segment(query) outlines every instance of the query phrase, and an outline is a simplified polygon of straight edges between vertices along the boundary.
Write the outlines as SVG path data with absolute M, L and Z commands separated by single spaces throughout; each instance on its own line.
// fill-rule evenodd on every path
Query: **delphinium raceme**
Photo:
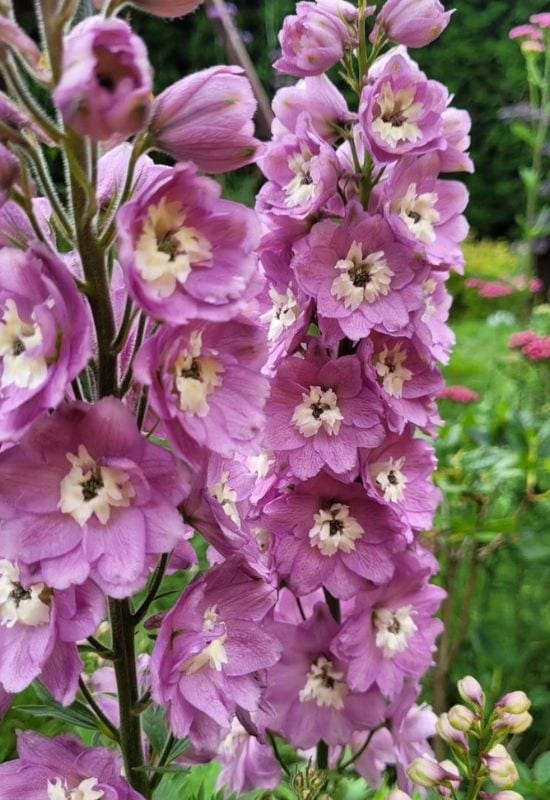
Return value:
M 73 734 L 50 739 L 27 731 L 18 735 L 19 758 L 0 766 L 0 798 L 11 800 L 124 800 L 162 796 L 164 772 L 215 759 L 221 763 L 220 785 L 238 793 L 276 787 L 286 772 L 299 796 L 318 793 L 332 777 L 354 768 L 374 787 L 389 764 L 397 771 L 396 799 L 413 789 L 405 768 L 417 757 L 428 757 L 437 719 L 427 706 L 417 704 L 419 681 L 430 665 L 441 624 L 435 617 L 443 592 L 429 581 L 438 566 L 418 538 L 431 524 L 440 495 L 431 482 L 435 461 L 430 439 L 440 424 L 434 399 L 443 386 L 437 363 L 447 359 L 454 339 L 446 324 L 450 298 L 444 284 L 451 270 L 461 270 L 466 191 L 444 173 L 473 169 L 467 154 L 469 116 L 451 106 L 447 88 L 425 76 L 405 50 L 431 43 L 450 21 L 438 0 L 389 0 L 379 9 L 336 0 L 303 1 L 284 23 L 277 69 L 301 79 L 275 95 L 273 139 L 263 146 L 253 135 L 256 100 L 239 67 L 215 66 L 164 87 L 156 87 L 145 44 L 119 13 L 128 3 L 111 0 L 82 20 L 77 0 L 36 0 L 40 46 L 19 27 L 9 3 L 0 14 L 0 68 L 6 91 L 0 95 L 0 518 L 0 709 L 3 714 L 33 680 L 48 688 L 57 717 L 66 705 L 100 735 L 90 749 Z M 254 211 L 222 197 L 215 175 L 258 161 L 267 179 Z M 197 0 L 132 0 L 134 8 L 168 18 L 196 10 Z M 353 101 L 351 108 L 325 72 L 338 64 Z M 311 766 L 291 775 L 288 744 Z M 64 164 L 65 185 L 49 173 L 55 163 Z

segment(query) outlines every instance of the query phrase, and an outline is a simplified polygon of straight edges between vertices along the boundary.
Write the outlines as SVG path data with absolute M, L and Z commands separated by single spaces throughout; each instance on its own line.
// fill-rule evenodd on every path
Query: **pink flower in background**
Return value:
M 0 453 L 0 507 L 3 520 L 3 556 L 30 565 L 34 578 L 55 589 L 64 589 L 92 577 L 105 592 L 115 597 L 126 597 L 144 587 L 154 557 L 171 550 L 188 535 L 177 509 L 187 490 L 187 475 L 168 451 L 149 442 L 140 435 L 134 418 L 118 399 L 107 397 L 92 405 L 78 403 L 62 406 L 51 416 L 37 422 L 17 446 Z M 188 563 L 194 562 L 194 550 L 186 544 Z
M 508 296 L 514 293 L 514 287 L 507 283 L 496 281 L 488 281 L 479 287 L 478 293 L 481 298 L 493 299 Z
M 331 746 L 347 744 L 355 730 L 367 730 L 383 721 L 385 710 L 381 694 L 376 691 L 356 691 L 349 685 L 346 660 L 342 660 L 332 653 L 332 643 L 339 630 L 326 605 L 319 603 L 315 607 L 311 616 L 300 624 L 273 623 L 270 629 L 281 642 L 283 649 L 280 661 L 268 671 L 267 687 L 264 706 L 259 718 L 266 727 L 285 737 L 297 747 L 303 749 L 311 748 L 321 739 Z
M 479 401 L 480 395 L 476 392 L 468 388 L 469 387 L 448 385 L 439 391 L 437 395 L 438 399 L 449 400 L 462 404 L 470 404 Z
M 220 185 L 211 179 L 198 176 L 195 167 L 189 163 L 163 171 L 132 200 L 124 205 L 117 217 L 120 246 L 120 262 L 125 272 L 130 294 L 152 316 L 176 326 L 194 319 L 228 320 L 236 315 L 249 297 L 249 289 L 254 294 L 258 289 L 257 260 L 253 250 L 258 244 L 260 236 L 259 223 L 254 212 L 240 204 L 220 199 Z
M 516 333 L 511 336 L 509 340 L 508 345 L 511 349 L 518 349 L 522 348 L 529 343 L 538 339 L 538 335 L 535 331 L 529 330 L 525 330 Z
M 43 244 L 33 243 L 25 252 L 7 247 L 0 248 L 0 307 L 2 315 L 0 322 L 0 441 L 17 440 L 32 423 L 49 409 L 54 408 L 62 401 L 69 383 L 85 366 L 91 355 L 91 329 L 89 311 L 70 274 L 61 260 Z
M 68 735 L 51 739 L 31 731 L 19 731 L 17 741 L 19 758 L 0 765 L 0 782 L 4 795 L 12 800 L 55 800 L 59 798 L 81 798 L 85 800 L 143 800 L 142 796 L 130 787 L 125 779 L 121 777 L 122 760 L 119 754 L 110 748 L 87 748 L 76 736 Z
M 373 42 L 381 35 L 385 36 L 392 41 L 413 48 L 423 47 L 434 41 L 448 25 L 453 11 L 446 11 L 439 0 L 386 0 L 377 17 L 375 27 L 370 37 Z
M 181 17 L 190 13 L 197 9 L 204 0 L 132 0 L 132 5 L 140 10 L 158 17 L 169 18 Z
M 364 488 L 356 483 L 342 483 L 322 472 L 315 478 L 305 482 L 268 503 L 264 508 L 265 526 L 271 535 L 275 566 L 280 576 L 297 595 L 305 595 L 323 586 L 336 597 L 345 599 L 353 597 L 365 584 L 365 580 L 377 584 L 385 583 L 392 577 L 394 566 L 393 552 L 405 546 L 405 529 L 395 514 L 368 496 Z
M 166 707 L 170 728 L 179 739 L 188 736 L 197 747 L 216 746 L 222 731 L 228 731 L 233 715 L 238 707 L 250 712 L 258 710 L 261 694 L 260 671 L 272 666 L 279 658 L 281 648 L 276 639 L 262 628 L 261 623 L 276 601 L 275 591 L 258 577 L 246 572 L 246 565 L 239 557 L 233 557 L 208 571 L 186 589 L 175 606 L 163 620 L 151 660 L 152 691 L 154 699 Z
M 256 161 L 261 149 L 261 143 L 253 136 L 254 130 L 253 118 L 257 104 L 249 82 L 239 66 L 216 66 L 193 74 L 176 82 L 163 91 L 154 101 L 153 116 L 150 127 L 156 148 L 167 153 L 179 161 L 192 160 L 200 169 L 210 173 L 223 173 Z
M 538 26 L 542 28 L 550 28 L 550 12 L 543 12 L 532 15 L 529 19 L 531 23 Z
M 358 447 L 372 447 L 379 444 L 383 436 L 380 420 L 381 408 L 373 392 L 364 386 L 360 360 L 354 356 L 347 356 L 336 359 L 325 357 L 320 346 L 313 342 L 304 358 L 293 356 L 282 362 L 273 381 L 271 395 L 266 406 L 265 445 L 278 453 L 284 453 L 288 459 L 291 471 L 302 480 L 312 477 L 325 467 L 338 474 L 356 471 L 358 466 Z
M 433 150 L 445 148 L 442 115 L 449 101 L 448 91 L 444 85 L 434 80 L 429 80 L 413 61 L 398 54 L 387 60 L 382 71 L 372 85 L 364 87 L 362 96 L 359 117 L 363 131 L 375 160 L 381 163 L 390 163 L 405 155 L 418 155 Z
M 523 38 L 535 40 L 542 40 L 542 31 L 534 25 L 522 24 L 512 28 L 509 33 L 509 38 L 513 40 Z
M 145 342 L 138 354 L 134 369 L 135 379 L 149 388 L 150 407 L 162 421 L 165 429 L 179 452 L 188 462 L 197 464 L 201 459 L 204 447 L 230 457 L 235 451 L 253 452 L 264 423 L 262 409 L 269 392 L 269 384 L 260 372 L 267 358 L 266 340 L 263 330 L 253 322 L 244 318 L 239 318 L 223 324 L 200 322 L 174 328 L 165 328 Z
M 530 361 L 544 361 L 550 359 L 550 336 L 546 336 L 544 337 L 538 337 L 529 342 L 523 347 L 522 352 Z
M 126 22 L 116 18 L 105 19 L 100 16 L 93 16 L 76 25 L 65 40 L 62 77 L 54 92 L 53 98 L 62 115 L 64 122 L 78 132 L 97 140 L 124 139 L 144 128 L 151 112 L 152 74 L 145 45 Z

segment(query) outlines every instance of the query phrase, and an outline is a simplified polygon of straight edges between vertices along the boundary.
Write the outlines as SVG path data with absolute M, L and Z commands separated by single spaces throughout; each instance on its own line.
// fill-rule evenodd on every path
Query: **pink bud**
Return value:
M 13 153 L 6 147 L 0 143 L 0 208 L 8 200 L 9 192 L 17 178 L 19 173 L 19 161 Z
M 518 734 L 523 732 L 531 726 L 533 720 L 531 715 L 526 711 L 518 714 L 506 713 L 501 714 L 493 723 L 491 727 L 494 731 L 501 730 L 510 733 Z
M 515 691 L 505 695 L 496 703 L 496 707 L 504 712 L 512 714 L 521 714 L 524 712 L 528 711 L 531 706 L 531 702 L 527 695 L 522 691 Z
M 516 792 L 511 790 L 505 790 L 494 793 L 481 792 L 480 796 L 484 800 L 524 800 L 523 796 Z
M 174 18 L 183 16 L 195 11 L 204 0 L 131 0 L 133 6 L 143 11 L 158 17 L 169 18 Z
M 449 718 L 449 714 L 443 712 L 436 723 L 436 730 L 439 736 L 446 742 L 456 744 L 460 746 L 464 749 L 468 749 L 468 743 L 464 733 L 451 725 Z
M 12 20 L 6 16 L 0 15 L 0 55 L 4 61 L 6 48 L 12 49 L 30 65 L 41 78 L 47 80 L 51 77 L 48 70 L 44 66 L 44 62 L 40 51 L 35 42 Z
M 456 778 L 455 776 L 439 763 L 433 759 L 425 757 L 420 757 L 413 760 L 413 761 L 406 770 L 409 777 L 414 783 L 425 788 L 432 788 L 442 783 L 447 780 Z
M 540 13 L 530 16 L 530 22 L 541 27 L 542 28 L 546 28 L 550 27 L 550 12 L 544 12 Z
M 407 794 L 399 789 L 394 789 L 388 796 L 387 800 L 412 800 L 409 794 Z
M 501 744 L 496 744 L 489 752 L 482 756 L 482 758 L 488 770 L 490 778 L 497 787 L 506 788 L 513 786 L 519 779 L 519 775 L 514 763 L 508 753 L 505 747 Z
M 452 727 L 459 731 L 465 732 L 469 730 L 476 719 L 475 715 L 471 710 L 464 706 L 460 705 L 455 705 L 449 710 L 448 715 L 449 722 Z
M 217 66 L 193 74 L 171 85 L 156 98 L 150 130 L 155 146 L 180 161 L 191 160 L 202 170 L 209 173 L 219 173 L 226 172 L 256 161 L 262 144 L 253 136 L 254 127 L 252 121 L 257 105 L 250 85 L 241 68 L 230 66 Z
M 509 38 L 513 40 L 522 38 L 535 39 L 542 39 L 542 34 L 540 30 L 533 25 L 523 24 L 524 25 L 519 25 L 512 28 L 509 33 Z
M 395 43 L 414 48 L 423 47 L 429 44 L 437 38 L 447 26 L 453 11 L 446 11 L 439 0 L 387 0 L 381 9 L 378 15 L 375 27 L 370 37 L 372 42 L 382 34 Z
M 464 678 L 458 681 L 457 686 L 460 697 L 465 701 L 463 702 L 471 703 L 477 706 L 483 706 L 485 701 L 484 693 L 480 684 L 473 676 L 465 676 Z

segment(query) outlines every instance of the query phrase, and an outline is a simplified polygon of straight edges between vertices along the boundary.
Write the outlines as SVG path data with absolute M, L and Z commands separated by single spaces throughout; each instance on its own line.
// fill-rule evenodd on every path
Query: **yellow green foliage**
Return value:
M 503 280 L 516 275 L 521 271 L 521 257 L 519 253 L 513 250 L 509 243 L 502 241 L 494 241 L 486 239 L 477 240 L 472 238 L 467 240 L 463 245 L 466 262 L 465 277 L 477 277 L 489 280 Z

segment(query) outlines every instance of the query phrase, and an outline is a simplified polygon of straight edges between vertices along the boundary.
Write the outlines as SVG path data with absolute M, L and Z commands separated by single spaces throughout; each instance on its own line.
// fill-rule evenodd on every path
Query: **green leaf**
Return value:
M 528 190 L 532 190 L 536 187 L 538 179 L 538 175 L 536 171 L 531 168 L 525 167 L 520 169 L 520 176 L 525 186 Z
M 14 707 L 19 711 L 30 714 L 36 717 L 53 718 L 72 725 L 92 730 L 98 730 L 98 723 L 94 715 L 87 708 L 84 704 L 77 701 L 71 706 L 66 708 L 59 705 L 23 705 Z
M 531 128 L 526 123 L 519 121 L 515 121 L 510 126 L 512 133 L 520 140 L 532 147 L 534 147 L 536 141 L 536 137 Z
M 536 782 L 545 785 L 550 785 L 550 752 L 546 752 L 537 757 L 533 767 L 533 774 Z

